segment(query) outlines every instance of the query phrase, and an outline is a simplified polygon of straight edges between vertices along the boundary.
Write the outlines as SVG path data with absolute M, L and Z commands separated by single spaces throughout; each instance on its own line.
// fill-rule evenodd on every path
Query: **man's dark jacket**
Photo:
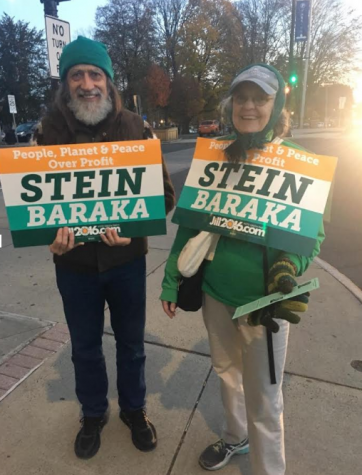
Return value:
M 121 110 L 118 114 L 112 113 L 102 122 L 94 126 L 88 126 L 78 121 L 67 107 L 62 108 L 56 107 L 42 120 L 35 137 L 38 145 L 57 145 L 83 143 L 90 143 L 132 140 L 141 140 L 152 137 L 152 131 L 144 126 L 143 118 L 125 109 Z M 115 246 L 111 247 L 101 242 L 87 243 L 83 246 L 79 246 L 61 256 L 54 255 L 54 262 L 59 266 L 78 272 L 103 272 L 109 269 L 129 262 L 147 253 L 147 238 L 133 238 L 128 246 Z M 175 204 L 175 193 L 167 170 L 163 162 L 163 175 L 166 213 L 170 212 Z

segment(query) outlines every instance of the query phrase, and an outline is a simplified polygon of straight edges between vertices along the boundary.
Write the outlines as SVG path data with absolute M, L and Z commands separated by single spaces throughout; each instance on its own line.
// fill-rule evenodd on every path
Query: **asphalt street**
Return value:
M 362 289 L 362 157 L 357 133 L 342 134 L 337 138 L 312 138 L 294 139 L 306 148 L 318 154 L 338 156 L 338 163 L 334 183 L 332 204 L 331 223 L 325 223 L 326 238 L 323 244 L 320 257 L 351 279 L 358 287 Z

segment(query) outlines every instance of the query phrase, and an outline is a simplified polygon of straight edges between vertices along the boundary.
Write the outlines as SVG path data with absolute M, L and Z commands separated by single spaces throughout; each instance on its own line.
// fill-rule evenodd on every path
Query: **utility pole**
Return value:
M 312 13 L 313 9 L 313 0 L 310 0 L 308 31 L 307 43 L 305 63 L 304 74 L 303 84 L 302 99 L 301 110 L 300 123 L 300 127 L 303 128 L 304 120 L 305 108 L 306 98 L 307 86 L 308 74 L 310 54 L 311 38 Z
M 296 8 L 295 10 L 296 5 L 296 3 L 295 5 L 296 0 L 291 0 L 292 2 L 292 8 L 291 29 L 290 38 L 289 61 L 289 72 L 288 76 L 289 78 L 295 73 L 294 62 L 294 36 L 295 28 Z M 292 87 L 287 97 L 287 107 L 288 111 L 292 108 L 294 96 L 294 91 Z

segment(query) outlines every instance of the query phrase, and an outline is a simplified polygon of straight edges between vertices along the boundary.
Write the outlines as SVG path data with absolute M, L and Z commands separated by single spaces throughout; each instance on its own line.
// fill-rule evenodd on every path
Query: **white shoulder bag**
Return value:
M 189 239 L 180 254 L 177 263 L 178 269 L 183 276 L 188 278 L 195 275 L 203 261 L 205 259 L 210 261 L 213 260 L 216 248 L 220 235 L 203 231 L 201 231 L 198 235 L 193 238 Z

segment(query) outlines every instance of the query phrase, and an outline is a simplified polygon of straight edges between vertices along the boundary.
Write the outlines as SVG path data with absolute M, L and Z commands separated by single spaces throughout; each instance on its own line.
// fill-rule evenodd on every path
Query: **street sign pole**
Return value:
M 325 124 L 325 128 L 328 128 L 328 86 L 326 86 L 325 93 L 326 93 L 325 102 L 325 121 L 324 126 Z
M 13 120 L 13 127 L 16 140 L 17 144 L 19 142 L 18 137 L 16 131 L 17 124 L 16 123 L 15 115 L 14 113 L 12 114 Z
M 329 113 L 328 115 L 329 106 L 328 102 L 329 100 L 328 87 L 332 86 L 335 84 L 332 82 L 327 81 L 327 82 L 320 83 L 322 87 L 325 88 L 325 107 L 324 120 L 324 124 L 325 128 L 328 128 L 328 122 Z
M 346 102 L 346 97 L 339 97 L 339 129 L 341 126 L 341 120 L 342 110 L 343 112 L 343 119 L 344 117 L 344 110 Z
M 12 114 L 13 122 L 13 127 L 16 140 L 16 142 L 18 142 L 18 138 L 16 132 L 16 126 L 17 128 L 16 122 L 15 115 L 17 112 L 15 96 L 13 95 L 8 95 L 9 112 Z
M 305 108 L 307 88 L 308 73 L 309 67 L 310 52 L 311 40 L 311 32 L 312 18 L 312 14 L 313 0 L 310 0 L 309 10 L 308 33 L 307 42 L 306 55 L 304 73 L 303 85 L 302 96 L 301 113 L 300 120 L 300 127 L 303 128 L 304 122 Z

